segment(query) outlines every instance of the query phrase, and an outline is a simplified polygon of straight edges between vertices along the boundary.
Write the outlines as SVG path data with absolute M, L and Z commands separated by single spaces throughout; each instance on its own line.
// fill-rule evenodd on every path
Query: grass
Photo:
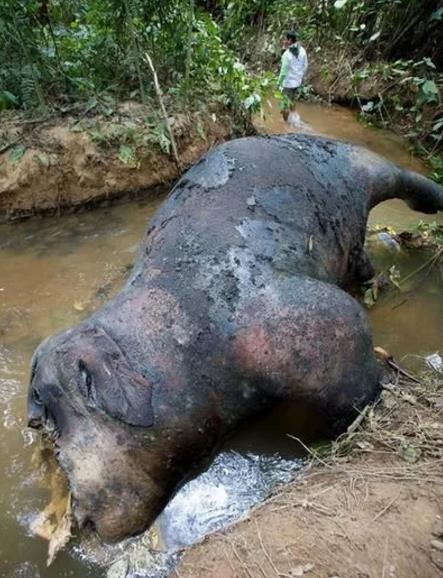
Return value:
M 311 451 L 310 471 L 319 467 L 335 471 L 364 477 L 403 480 L 420 480 L 443 485 L 443 374 L 433 370 L 426 371 L 417 378 L 410 379 L 402 370 L 394 369 L 387 358 L 381 396 L 374 405 L 366 407 L 344 433 L 331 446 L 328 454 L 320 456 Z M 353 465 L 353 458 L 358 454 L 365 454 L 368 459 L 358 462 L 358 466 Z M 370 459 L 381 454 L 386 458 L 381 462 Z M 397 458 L 386 467 L 389 458 Z

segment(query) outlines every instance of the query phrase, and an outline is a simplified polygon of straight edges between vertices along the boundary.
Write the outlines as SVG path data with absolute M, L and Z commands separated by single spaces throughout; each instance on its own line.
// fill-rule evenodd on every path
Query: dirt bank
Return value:
M 306 81 L 314 88 L 315 92 L 330 102 L 336 102 L 341 104 L 358 106 L 358 99 L 364 103 L 370 100 L 378 100 L 380 96 L 387 91 L 389 83 L 380 74 L 370 73 L 368 65 L 363 74 L 363 66 L 359 67 L 354 56 L 341 51 L 322 50 L 311 58 Z
M 313 458 L 309 470 L 253 512 L 247 519 L 224 532 L 212 536 L 186 553 L 176 573 L 181 578 L 293 577 L 304 576 L 311 578 L 434 578 L 443 572 L 443 428 L 442 419 L 443 399 L 441 390 L 443 379 L 435 373 L 418 385 L 394 374 L 386 384 L 382 397 L 377 406 L 366 411 L 362 424 L 354 424 L 354 430 L 340 440 L 326 456 Z
M 123 103 L 115 114 L 107 117 L 98 115 L 81 117 L 52 118 L 43 122 L 30 123 L 26 120 L 14 118 L 2 124 L 1 140 L 4 144 L 0 160 L 0 219 L 7 219 L 51 211 L 64 211 L 70 208 L 91 204 L 128 194 L 143 193 L 155 188 L 166 186 L 179 175 L 180 170 L 167 150 L 169 146 L 168 137 L 159 119 L 152 116 L 152 109 L 133 103 Z M 235 129 L 233 121 L 226 112 L 214 111 L 206 111 L 199 113 L 176 115 L 171 119 L 183 169 L 197 160 L 210 147 L 233 136 Z
M 437 74 L 426 68 L 425 61 L 421 61 L 420 66 L 413 65 L 411 61 L 398 61 L 394 62 L 380 61 L 368 62 L 364 55 L 341 47 L 327 48 L 317 51 L 315 46 L 309 46 L 311 56 L 306 83 L 311 86 L 315 94 L 330 103 L 336 103 L 359 110 L 367 123 L 387 128 L 406 137 L 422 156 L 428 160 L 442 154 L 443 128 L 440 121 L 443 113 L 443 105 L 437 93 L 431 97 L 423 88 L 426 77 L 433 78 L 437 84 L 429 84 L 437 90 L 440 85 Z

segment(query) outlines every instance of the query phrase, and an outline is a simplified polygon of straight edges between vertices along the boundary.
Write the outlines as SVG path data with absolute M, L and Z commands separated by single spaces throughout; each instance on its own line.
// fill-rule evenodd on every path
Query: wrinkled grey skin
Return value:
M 342 430 L 360 407 L 375 397 L 379 390 L 379 376 L 366 314 L 358 302 L 342 289 L 371 277 L 373 271 L 363 249 L 368 211 L 380 201 L 397 196 L 406 200 L 414 209 L 429 213 L 443 209 L 443 189 L 420 176 L 400 169 L 364 149 L 318 137 L 287 136 L 238 139 L 214 149 L 183 176 L 148 226 L 135 267 L 124 289 L 108 305 L 75 327 L 45 340 L 34 354 L 28 408 L 30 425 L 51 433 L 60 463 L 70 481 L 78 524 L 94 528 L 104 539 L 114 541 L 141 532 L 150 525 L 185 478 L 239 422 L 282 399 L 300 401 L 336 431 Z

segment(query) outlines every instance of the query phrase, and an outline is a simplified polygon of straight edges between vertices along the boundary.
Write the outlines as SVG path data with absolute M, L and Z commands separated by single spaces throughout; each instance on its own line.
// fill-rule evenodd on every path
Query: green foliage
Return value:
M 7 90 L 4 90 L 0 91 L 0 111 L 17 106 L 18 104 L 18 100 L 16 96 Z
M 420 138 L 424 135 L 437 141 L 441 141 L 441 134 L 436 135 L 436 130 L 423 125 L 422 120 L 426 107 L 440 106 L 443 80 L 438 72 L 443 64 L 441 47 L 443 40 L 442 14 L 438 0 L 353 0 L 270 0 L 264 3 L 259 0 L 221 0 L 212 3 L 213 11 L 221 25 L 222 38 L 258 71 L 262 66 L 276 68 L 281 54 L 281 37 L 287 30 L 298 29 L 300 41 L 307 46 L 311 61 L 317 60 L 314 55 L 322 52 L 353 55 L 349 58 L 352 68 L 349 72 L 356 102 L 360 107 L 366 122 L 388 124 L 394 113 L 405 112 L 409 124 Z M 380 76 L 390 88 L 369 102 L 361 101 L 360 92 Z M 324 81 L 333 83 L 335 78 L 343 75 L 343 70 L 323 66 L 320 73 Z
M 312 41 L 316 48 L 331 42 L 344 45 L 350 43 L 364 50 L 366 59 L 384 58 L 393 59 L 414 57 L 423 46 L 423 55 L 442 58 L 440 47 L 443 40 L 442 30 L 440 25 L 443 15 L 439 0 L 363 0 L 235 0 L 221 0 L 211 3 L 216 6 L 213 11 L 223 24 L 223 39 L 233 47 L 244 41 L 251 42 L 251 29 L 267 33 L 277 40 L 288 29 L 298 29 L 301 41 L 307 43 Z
M 425 2 L 417 0 L 337 0 L 332 3 L 324 2 L 327 21 L 334 29 L 339 39 L 355 43 L 364 48 L 366 58 L 379 57 L 391 59 L 408 56 L 421 45 L 428 46 L 429 36 L 433 35 L 436 40 L 441 39 L 441 31 L 438 26 L 439 12 L 436 8 L 440 2 L 432 0 Z
M 429 158 L 429 162 L 432 168 L 431 178 L 441 185 L 443 186 L 443 159 L 441 156 L 433 155 Z M 443 125 L 443 119 L 441 119 L 440 122 L 441 123 L 439 129 L 441 135 L 441 129 Z
M 426 237 L 433 244 L 440 248 L 443 248 L 443 226 L 435 222 L 429 223 L 425 223 L 421 220 L 416 226 L 416 230 L 422 235 Z M 443 167 L 443 160 L 442 165 Z
M 170 154 L 171 145 L 168 133 L 161 118 L 156 115 L 152 115 L 141 121 L 136 123 L 130 120 L 124 121 L 120 123 L 114 123 L 101 125 L 98 121 L 85 129 L 92 140 L 101 147 L 105 149 L 113 149 L 118 148 L 118 159 L 124 164 L 131 167 L 137 166 L 139 160 L 154 147 L 165 153 Z
M 274 83 L 273 73 L 259 73 L 265 61 L 266 68 L 275 70 L 280 54 L 280 39 L 285 30 L 298 29 L 301 42 L 307 46 L 310 54 L 323 51 L 327 46 L 351 47 L 364 63 L 356 62 L 351 79 L 355 95 L 374 74 L 379 75 L 395 88 L 370 102 L 360 103 L 365 119 L 385 122 L 391 112 L 404 113 L 414 119 L 416 133 L 420 134 L 427 107 L 441 107 L 441 90 L 443 78 L 440 73 L 443 11 L 438 0 L 266 0 L 161 0 L 26 0 L 0 0 L 0 110 L 19 108 L 33 115 L 45 115 L 49 109 L 64 109 L 82 103 L 85 110 L 109 116 L 116 110 L 115 102 L 125 99 L 148 102 L 156 98 L 151 73 L 144 60 L 144 53 L 148 52 L 155 66 L 168 108 L 183 107 L 199 108 L 202 102 L 220 103 L 243 115 L 257 112 Z M 127 127 L 118 137 L 96 131 L 95 139 L 132 147 L 137 157 L 141 144 L 128 134 L 133 130 Z M 155 121 L 151 127 L 151 140 L 166 152 L 171 145 L 162 123 Z M 427 129 L 434 145 L 440 147 L 442 139 L 442 116 L 438 113 Z M 324 67 L 320 73 L 325 81 L 333 75 L 334 71 Z M 129 159 L 128 149 L 123 149 L 122 158 Z M 311 95 L 308 87 L 303 97 Z
M 254 76 L 248 74 L 245 67 L 238 59 L 233 51 L 223 42 L 220 25 L 215 22 L 207 13 L 202 12 L 195 14 L 192 42 L 192 60 L 189 67 L 189 77 L 191 84 L 195 87 L 194 98 L 200 98 L 211 94 L 213 99 L 226 105 L 247 110 L 252 112 L 260 106 L 262 95 L 268 88 L 272 82 L 272 75 Z M 179 82 L 179 89 L 184 89 L 183 84 Z
M 438 102 L 440 98 L 440 94 L 435 82 L 432 80 L 420 79 L 418 83 L 418 88 L 417 103 L 420 107 L 424 104 L 428 104 Z
M 167 96 L 198 100 L 224 97 L 232 106 L 240 106 L 245 101 L 253 107 L 260 97 L 257 91 L 262 83 L 252 80 L 233 52 L 224 44 L 219 26 L 207 11 L 195 6 L 194 1 L 164 0 L 158 3 L 151 0 L 54 0 L 49 3 L 38 0 L 0 0 L 0 109 L 19 106 L 28 111 L 45 110 L 50 106 L 64 106 L 71 102 L 101 100 L 107 95 L 144 101 L 155 96 L 151 74 L 143 59 L 144 52 L 148 52 L 153 60 L 162 87 Z
M 11 149 L 9 153 L 9 157 L 12 163 L 16 163 L 19 162 L 24 155 L 27 149 L 26 146 L 22 145 L 17 145 Z
M 383 289 L 388 287 L 400 290 L 401 278 L 400 271 L 396 265 L 391 265 L 387 270 L 380 273 L 369 282 L 369 287 L 363 290 L 363 302 L 368 309 L 372 308 L 377 302 Z
M 121 145 L 119 151 L 118 157 L 121 162 L 126 165 L 132 167 L 137 167 L 137 160 L 136 153 L 133 147 L 128 145 Z

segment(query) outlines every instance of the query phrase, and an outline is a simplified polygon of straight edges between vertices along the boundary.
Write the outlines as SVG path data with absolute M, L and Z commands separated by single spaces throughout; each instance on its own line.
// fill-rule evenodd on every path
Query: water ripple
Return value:
M 205 536 L 229 525 L 245 516 L 256 505 L 266 498 L 280 484 L 288 482 L 303 465 L 303 459 L 286 460 L 277 455 L 269 456 L 249 454 L 242 455 L 234 451 L 224 451 L 217 456 L 207 471 L 185 485 L 168 505 L 158 519 L 153 529 L 137 538 L 128 540 L 115 546 L 100 546 L 93 537 L 85 538 L 73 548 L 74 555 L 89 563 L 94 563 L 108 568 L 106 578 L 165 578 L 169 574 L 179 558 L 179 551 L 183 548 L 199 541 Z M 158 550 L 160 542 L 162 550 Z

